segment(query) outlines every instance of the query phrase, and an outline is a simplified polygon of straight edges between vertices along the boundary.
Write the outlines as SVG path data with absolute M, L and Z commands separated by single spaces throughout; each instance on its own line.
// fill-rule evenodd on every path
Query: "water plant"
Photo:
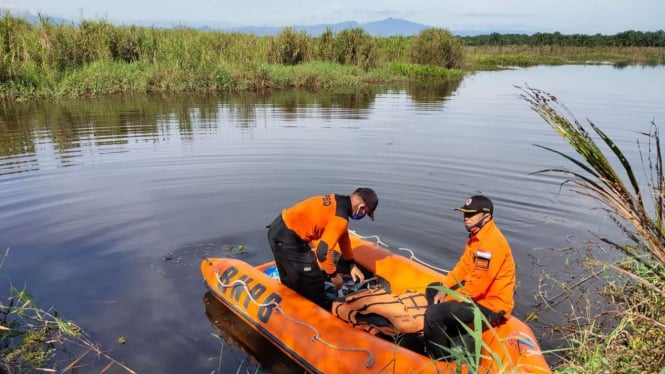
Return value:
M 520 88 L 522 97 L 572 148 L 581 158 L 544 146 L 539 147 L 561 156 L 572 164 L 572 168 L 547 168 L 536 173 L 553 173 L 565 177 L 563 184 L 570 185 L 575 193 L 596 200 L 624 235 L 627 242 L 623 243 L 601 236 L 599 240 L 617 250 L 621 255 L 617 261 L 609 261 L 590 253 L 588 264 L 605 272 L 612 272 L 605 290 L 605 295 L 613 308 L 611 318 L 617 318 L 610 332 L 598 329 L 596 316 L 587 316 L 588 324 L 578 325 L 570 338 L 572 348 L 564 359 L 563 372 L 660 372 L 665 364 L 665 282 L 665 176 L 658 126 L 652 121 L 649 131 L 642 134 L 647 137 L 646 151 L 637 142 L 647 178 L 645 182 L 640 181 L 633 166 L 615 142 L 593 122 L 588 121 L 589 129 L 577 120 L 564 104 L 548 92 L 526 86 Z M 622 168 L 620 173 L 614 166 Z
M 86 332 L 74 322 L 66 319 L 56 309 L 43 309 L 37 305 L 34 297 L 24 289 L 19 289 L 11 285 L 10 293 L 5 302 L 0 302 L 0 373 L 17 373 L 38 371 L 49 372 L 73 372 L 83 367 L 102 364 L 106 365 L 99 370 L 103 373 L 107 371 L 112 367 L 117 367 L 128 373 L 135 373 L 131 368 L 113 358 L 96 343 L 92 341 Z M 0 263 L 0 269 L 4 264 L 10 249 L 7 249 Z

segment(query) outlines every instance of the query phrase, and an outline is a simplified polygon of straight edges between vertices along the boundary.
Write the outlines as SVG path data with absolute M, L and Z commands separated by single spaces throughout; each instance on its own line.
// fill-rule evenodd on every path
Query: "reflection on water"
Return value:
M 422 83 L 410 82 L 405 85 L 405 91 L 417 105 L 423 108 L 435 108 L 440 109 L 440 104 L 449 99 L 458 88 L 460 84 L 460 81 L 447 81 L 445 82 L 438 82 Z
M 206 315 L 210 321 L 215 332 L 223 339 L 233 344 L 251 357 L 260 363 L 260 368 L 266 370 L 270 373 L 304 373 L 303 369 L 250 326 L 234 314 L 219 301 L 214 296 L 211 292 L 206 292 L 203 298 Z M 224 358 L 224 366 L 230 370 L 234 360 L 228 358 Z M 234 357 L 238 364 L 238 368 L 245 361 L 245 357 Z M 232 351 L 226 355 L 235 353 Z
M 382 91 L 377 88 L 367 88 L 353 92 L 312 93 L 306 92 L 285 92 L 267 96 L 258 96 L 246 94 L 216 97 L 151 97 L 147 96 L 89 99 L 79 101 L 45 102 L 32 102 L 17 104 L 4 103 L 0 112 L 0 175 L 32 171 L 48 166 L 64 167 L 78 164 L 95 155 L 126 152 L 138 144 L 148 144 L 168 141 L 173 137 L 190 141 L 196 132 L 217 132 L 228 123 L 240 128 L 254 128 L 268 116 L 286 123 L 314 115 L 325 121 L 366 119 L 376 97 Z M 423 85 L 409 84 L 406 88 L 406 93 L 413 96 L 415 102 L 430 105 L 440 105 L 459 85 L 459 81 Z

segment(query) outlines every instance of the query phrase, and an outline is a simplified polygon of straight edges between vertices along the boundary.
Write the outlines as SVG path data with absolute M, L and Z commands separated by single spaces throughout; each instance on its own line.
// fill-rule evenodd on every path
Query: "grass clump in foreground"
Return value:
M 575 169 L 555 168 L 538 171 L 541 173 L 553 173 L 563 175 L 576 193 L 597 200 L 625 236 L 627 243 L 623 244 L 600 236 L 601 241 L 618 250 L 621 256 L 615 263 L 598 259 L 591 251 L 587 264 L 611 275 L 602 295 L 608 304 L 605 309 L 612 309 L 601 316 L 580 317 L 583 322 L 574 327 L 569 340 L 571 348 L 562 358 L 563 362 L 557 371 L 564 373 L 663 373 L 665 364 L 665 175 L 658 127 L 652 122 L 650 130 L 644 134 L 647 138 L 646 150 L 640 149 L 641 158 L 646 161 L 647 185 L 644 190 L 636 177 L 633 167 L 616 144 L 598 127 L 589 120 L 588 125 L 606 147 L 604 153 L 588 131 L 556 97 L 546 92 L 528 87 L 521 87 L 523 99 L 571 146 L 581 159 L 544 146 L 540 147 L 560 155 L 572 163 Z M 619 173 L 608 159 L 608 155 L 613 156 L 623 170 Z M 600 327 L 614 320 L 613 327 L 608 330 Z
M 457 372 L 482 373 L 518 373 L 525 372 L 540 373 L 549 372 L 549 368 L 539 366 L 535 367 L 520 361 L 513 361 L 507 339 L 501 339 L 495 331 L 491 324 L 483 314 L 478 306 L 468 297 L 448 288 L 440 286 L 434 288 L 465 303 L 473 305 L 473 323 L 459 325 L 463 328 L 465 336 L 453 333 L 449 334 L 444 331 L 451 343 L 451 347 L 440 347 L 448 356 L 448 361 L 457 363 Z M 487 340 L 495 340 L 499 342 L 499 347 L 491 347 L 483 338 L 484 334 Z M 531 353 L 522 353 L 526 356 Z
M 130 368 L 117 361 L 101 350 L 99 346 L 91 341 L 83 330 L 73 322 L 62 318 L 57 311 L 41 309 L 28 292 L 11 287 L 11 292 L 5 303 L 0 300 L 0 373 L 60 372 L 75 371 L 92 364 L 91 360 L 100 360 L 105 365 L 99 372 L 105 372 L 115 365 L 128 373 L 135 373 Z M 0 269 L 8 255 L 7 248 L 0 264 Z M 70 358 L 60 359 L 59 353 Z M 95 358 L 86 359 L 91 354 Z

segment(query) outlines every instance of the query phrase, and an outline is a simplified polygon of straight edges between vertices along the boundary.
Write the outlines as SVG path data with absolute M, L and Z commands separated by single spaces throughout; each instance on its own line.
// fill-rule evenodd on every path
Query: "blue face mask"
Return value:
M 351 219 L 355 220 L 359 220 L 364 218 L 367 215 L 365 214 L 356 214 L 358 213 L 351 215 Z
M 363 219 L 366 215 L 366 213 L 360 214 L 359 213 L 359 212 L 362 207 L 363 206 L 359 207 L 358 208 L 355 213 L 352 214 L 351 217 L 352 220 L 358 220 Z

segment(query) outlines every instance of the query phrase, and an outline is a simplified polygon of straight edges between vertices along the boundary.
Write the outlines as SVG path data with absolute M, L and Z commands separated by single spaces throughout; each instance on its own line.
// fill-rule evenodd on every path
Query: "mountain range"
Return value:
M 365 23 L 360 23 L 353 21 L 331 24 L 321 24 L 305 26 L 290 26 L 297 31 L 304 31 L 310 35 L 317 36 L 329 28 L 335 33 L 346 29 L 361 28 L 371 35 L 376 36 L 392 36 L 396 35 L 409 36 L 417 35 L 420 31 L 433 27 L 426 25 L 417 23 L 402 19 L 391 18 L 387 18 L 383 20 Z M 253 33 L 257 35 L 274 35 L 279 33 L 284 27 L 260 27 L 246 26 L 248 27 L 226 28 L 221 29 L 221 31 L 232 31 L 249 33 Z
M 412 36 L 434 26 L 417 23 L 405 19 L 387 18 L 382 20 L 364 23 L 359 23 L 355 21 L 350 21 L 338 23 L 288 26 L 297 31 L 303 31 L 312 36 L 318 36 L 329 28 L 335 33 L 346 29 L 361 28 L 371 35 L 384 37 L 400 35 L 405 36 Z M 160 21 L 143 21 L 131 23 L 137 26 L 163 28 L 188 27 L 203 31 L 237 32 L 252 33 L 259 36 L 276 35 L 287 26 L 273 27 L 254 26 L 232 27 L 226 27 L 212 24 L 180 23 L 176 24 Z M 475 30 L 449 30 L 454 34 L 462 36 L 489 34 L 491 31 Z M 13 12 L 15 16 L 23 18 L 34 24 L 39 24 L 39 17 L 33 14 L 22 12 Z M 77 25 L 78 22 L 62 18 L 46 16 L 50 22 L 56 24 L 65 23 Z M 118 25 L 130 25 L 124 22 L 108 22 Z

